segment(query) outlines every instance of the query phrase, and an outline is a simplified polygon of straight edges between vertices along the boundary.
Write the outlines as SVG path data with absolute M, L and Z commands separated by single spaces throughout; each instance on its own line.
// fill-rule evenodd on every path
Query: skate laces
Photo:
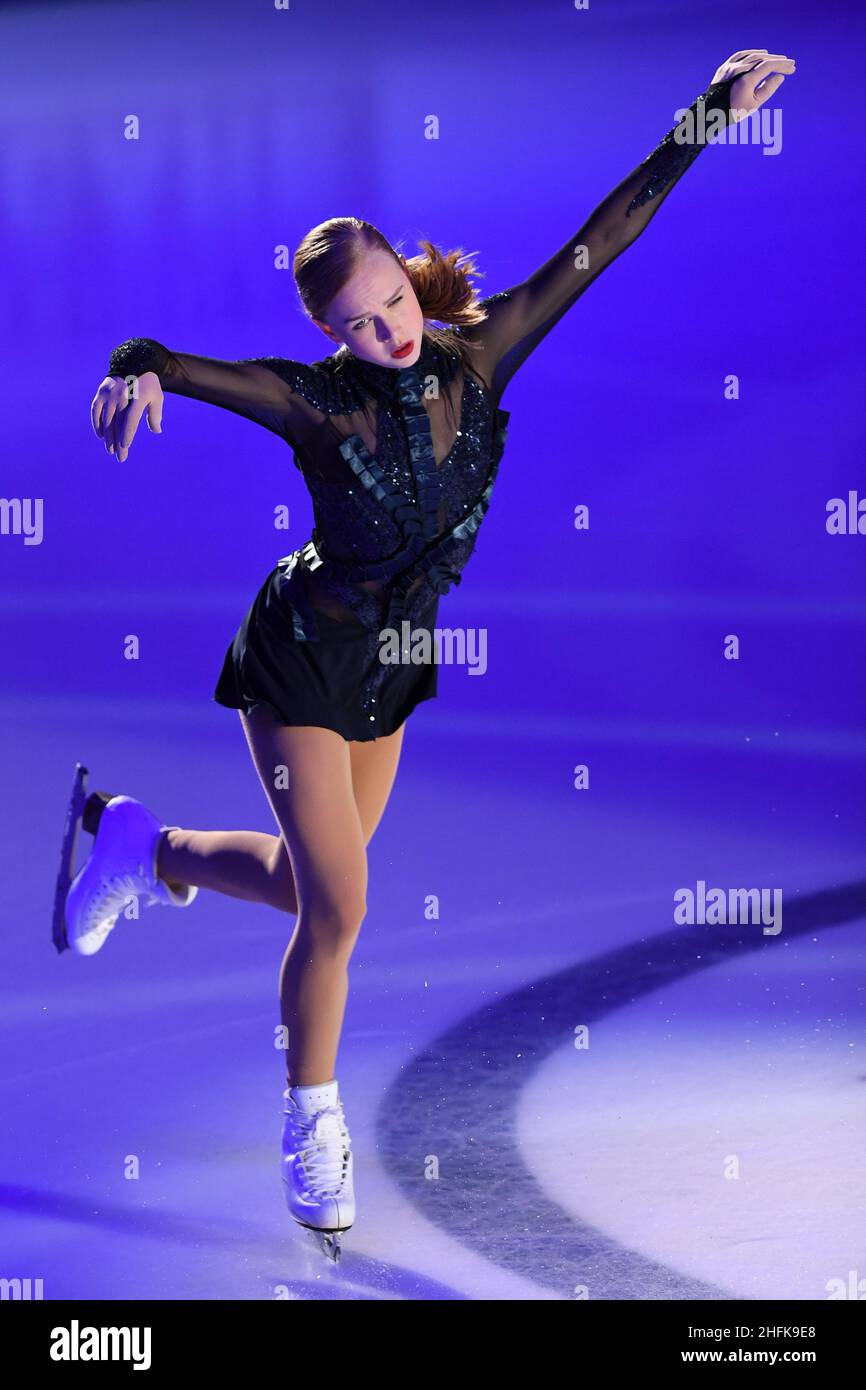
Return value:
M 130 897 L 143 898 L 146 904 L 153 899 L 153 895 L 141 877 L 130 872 L 124 872 L 106 876 L 102 879 L 99 890 L 95 893 L 89 906 L 88 918 L 102 919 L 107 908 L 117 907 L 116 917 L 125 901 Z
M 296 1156 L 301 1165 L 308 1190 L 312 1196 L 338 1196 L 345 1181 L 348 1169 L 349 1149 L 341 1105 L 325 1107 L 310 1115 L 297 1111 L 291 1113 L 291 1123 L 300 1141 Z

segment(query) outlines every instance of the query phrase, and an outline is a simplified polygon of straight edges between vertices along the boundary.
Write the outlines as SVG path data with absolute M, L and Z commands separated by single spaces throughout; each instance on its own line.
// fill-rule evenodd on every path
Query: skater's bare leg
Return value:
M 366 913 L 367 857 L 363 828 L 355 799 L 349 743 L 333 731 L 315 727 L 287 727 L 277 724 L 264 709 L 240 716 L 256 769 L 287 848 L 298 896 L 298 920 L 282 964 L 280 979 L 281 1018 L 288 1036 L 286 1061 L 289 1085 L 323 1084 L 332 1080 L 348 990 L 348 963 Z
M 293 874 L 281 835 L 239 830 L 198 830 L 185 828 L 165 831 L 160 843 L 158 867 L 159 876 L 173 885 L 195 885 L 248 901 L 261 902 L 292 913 L 298 913 Z M 401 726 L 392 736 L 367 743 L 349 742 L 353 791 L 361 822 L 365 845 L 369 843 L 382 817 L 397 771 L 405 726 Z
M 290 868 L 280 836 L 262 832 L 239 830 L 227 831 L 215 830 L 173 829 L 162 834 L 158 858 L 158 875 L 171 884 L 187 884 L 210 889 L 237 898 L 265 903 L 290 911 L 295 911 L 294 886 Z

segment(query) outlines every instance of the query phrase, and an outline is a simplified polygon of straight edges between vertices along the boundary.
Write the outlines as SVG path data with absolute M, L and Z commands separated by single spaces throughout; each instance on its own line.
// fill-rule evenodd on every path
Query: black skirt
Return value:
M 277 566 L 268 574 L 228 649 L 213 697 L 218 704 L 250 714 L 255 707 L 267 706 L 281 725 L 329 727 L 348 741 L 370 741 L 395 733 L 418 703 L 437 696 L 438 665 L 436 661 L 382 665 L 377 645 L 371 655 L 368 634 L 359 626 L 352 629 L 323 613 L 315 615 L 321 641 L 298 640 L 294 632 L 292 607 L 285 600 L 283 571 Z M 421 628 L 434 632 L 439 602 L 438 595 L 426 611 L 411 622 L 413 635 Z M 376 683 L 371 703 L 371 681 Z

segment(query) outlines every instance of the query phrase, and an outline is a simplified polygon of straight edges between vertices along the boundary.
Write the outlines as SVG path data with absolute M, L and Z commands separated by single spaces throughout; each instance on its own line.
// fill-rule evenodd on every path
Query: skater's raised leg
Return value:
M 253 831 L 173 828 L 164 832 L 159 846 L 158 865 L 160 877 L 173 886 L 193 885 L 249 901 L 261 902 L 294 914 L 298 912 L 293 873 L 282 836 Z M 369 844 L 384 812 L 396 776 L 405 725 L 389 737 L 365 743 L 349 742 L 352 787 L 361 823 L 365 846 Z
M 294 914 L 297 910 L 293 876 L 281 836 L 263 832 L 240 830 L 205 830 L 173 828 L 164 832 L 160 844 L 158 861 L 160 877 L 170 883 L 191 884 L 240 899 L 264 903 Z

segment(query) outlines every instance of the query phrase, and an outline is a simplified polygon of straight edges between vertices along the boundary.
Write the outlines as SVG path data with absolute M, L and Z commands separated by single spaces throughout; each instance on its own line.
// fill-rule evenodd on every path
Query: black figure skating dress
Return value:
M 460 580 L 488 507 L 505 441 L 509 413 L 499 408 L 503 390 L 521 364 L 594 279 L 641 233 L 671 188 L 705 147 L 703 118 L 719 110 L 728 121 L 731 80 L 711 85 L 655 150 L 605 199 L 575 236 L 527 280 L 481 301 L 488 317 L 478 326 L 425 330 L 419 362 L 407 368 L 377 366 L 356 357 L 346 347 L 312 365 L 274 357 L 224 361 L 171 351 L 153 339 L 133 338 L 112 352 L 108 373 L 125 377 L 155 370 L 164 390 L 219 405 L 264 426 L 287 441 L 313 502 L 315 524 L 311 541 L 280 560 L 266 577 L 227 651 L 213 699 L 244 712 L 266 705 L 282 724 L 328 727 L 349 740 L 367 741 L 394 733 L 418 703 L 437 694 L 437 663 L 409 659 L 424 649 L 418 630 L 434 633 L 440 596 Z M 397 634 L 402 660 L 380 661 L 384 630 Z

